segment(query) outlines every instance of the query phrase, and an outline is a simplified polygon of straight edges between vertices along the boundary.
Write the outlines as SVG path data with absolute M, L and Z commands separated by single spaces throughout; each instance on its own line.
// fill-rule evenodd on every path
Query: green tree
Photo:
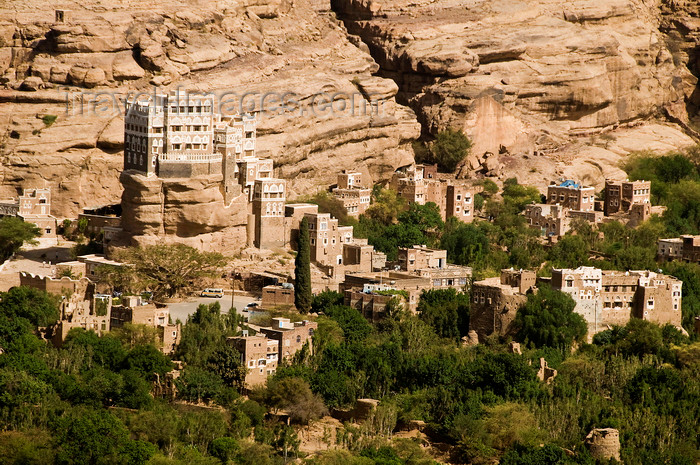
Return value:
M 0 262 L 4 262 L 21 248 L 24 243 L 37 244 L 35 238 L 41 236 L 41 230 L 35 224 L 23 221 L 21 218 L 13 217 L 4 217 L 0 219 Z
M 289 413 L 291 420 L 297 423 L 305 425 L 311 421 L 316 420 L 325 414 L 327 410 L 321 398 L 312 392 L 308 383 L 301 378 L 295 377 L 286 377 L 279 379 L 272 378 L 268 381 L 267 390 L 265 396 L 266 403 L 270 406 L 276 409 L 284 409 Z
M 208 371 L 218 375 L 226 385 L 237 387 L 240 391 L 244 388 L 247 369 L 241 362 L 241 355 L 237 350 L 228 344 L 227 343 L 215 350 L 209 358 L 207 364 Z
M 435 140 L 430 147 L 433 161 L 437 163 L 441 169 L 447 172 L 453 172 L 461 161 L 469 155 L 472 145 L 470 140 L 459 130 L 448 129 L 438 133 Z
M 547 255 L 547 259 L 552 266 L 556 268 L 574 268 L 588 264 L 589 251 L 589 247 L 584 238 L 578 235 L 570 235 L 568 234 L 563 237 L 552 247 Z
M 549 285 L 545 284 L 539 287 L 538 292 L 529 294 L 526 303 L 517 312 L 515 324 L 518 329 L 517 339 L 523 342 L 529 342 L 538 347 L 549 347 L 563 349 L 568 349 L 576 341 L 582 341 L 587 332 L 587 325 L 582 316 L 574 312 L 575 303 L 569 295 L 553 289 Z
M 361 217 L 359 228 L 360 235 L 363 230 L 367 228 L 367 224 L 363 225 L 362 219 L 370 220 L 370 222 L 377 222 L 384 225 L 390 225 L 397 221 L 399 214 L 404 211 L 407 207 L 405 199 L 392 190 L 382 188 L 377 185 L 372 193 L 373 200 L 372 204 Z M 365 234 L 357 237 L 367 237 Z
M 123 423 L 105 410 L 97 410 L 80 408 L 71 410 L 64 416 L 57 419 L 54 426 L 54 439 L 57 452 L 56 463 L 69 465 L 122 463 L 123 461 L 120 453 L 129 441 L 129 433 Z
M 126 268 L 131 274 L 131 278 L 141 283 L 142 287 L 152 290 L 155 298 L 170 297 L 184 293 L 199 286 L 202 279 L 208 277 L 216 277 L 221 269 L 226 263 L 225 257 L 219 253 L 209 252 L 202 252 L 194 248 L 180 244 L 161 244 L 148 246 L 142 248 L 136 247 L 125 249 L 115 253 L 116 258 L 130 265 Z
M 176 381 L 178 392 L 178 397 L 191 402 L 209 402 L 219 395 L 224 387 L 223 382 L 220 377 L 213 373 L 195 366 L 188 366 Z
M 143 376 L 151 380 L 155 380 L 156 375 L 162 377 L 172 369 L 173 365 L 169 358 L 162 353 L 152 345 L 140 345 L 131 350 L 127 355 L 125 359 L 124 365 L 129 369 L 135 370 Z
M 4 293 L 0 293 L 0 347 L 6 348 L 15 339 L 26 333 L 34 332 L 38 326 L 44 327 L 55 323 L 59 316 L 57 304 L 57 298 L 37 289 L 24 286 L 15 287 Z
M 424 290 L 421 294 L 417 309 L 421 319 L 435 330 L 439 336 L 451 339 L 457 340 L 462 336 L 467 334 L 469 325 L 469 314 L 470 306 L 468 294 L 460 293 L 453 289 L 438 289 L 436 290 Z
M 176 352 L 176 359 L 182 360 L 189 365 L 196 365 L 204 368 L 211 359 L 212 354 L 228 343 L 227 338 L 237 335 L 237 319 L 235 313 L 221 314 L 219 302 L 208 305 L 200 304 L 194 314 L 189 316 L 187 322 L 183 327 L 181 340 Z
M 451 219 L 446 224 L 445 229 L 441 241 L 441 247 L 447 250 L 447 254 L 454 263 L 461 265 L 469 265 L 476 268 L 481 268 L 485 266 L 490 250 L 490 242 L 485 230 L 481 223 L 473 223 L 467 224 Z
M 534 187 L 519 184 L 516 178 L 509 178 L 504 181 L 503 194 L 504 201 L 515 213 L 519 213 L 525 209 L 526 205 L 533 203 L 537 203 L 541 201 L 541 196 L 538 190 Z
M 310 241 L 308 227 L 308 221 L 306 217 L 302 219 L 300 226 L 298 250 L 295 260 L 295 306 L 300 313 L 305 314 L 311 310 L 312 300 L 310 261 Z
M 231 437 L 220 437 L 222 438 L 217 438 L 212 441 L 209 447 L 209 453 L 220 460 L 225 464 L 234 460 L 240 450 L 240 447 L 237 440 Z
M 344 297 L 342 293 L 335 291 L 329 290 L 325 290 L 320 293 L 315 295 L 314 295 L 311 308 L 313 312 L 320 312 L 324 311 L 326 307 L 337 305 L 342 305 L 344 301 Z
M 343 332 L 346 341 L 352 343 L 362 341 L 367 338 L 372 331 L 372 327 L 362 315 L 356 309 L 345 306 L 333 306 L 326 309 L 325 313 L 339 324 Z

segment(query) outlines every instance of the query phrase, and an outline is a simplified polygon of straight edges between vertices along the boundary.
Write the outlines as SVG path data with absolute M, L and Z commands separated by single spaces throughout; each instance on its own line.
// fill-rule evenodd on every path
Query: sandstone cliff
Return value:
M 375 181 L 387 179 L 393 169 L 413 160 L 410 144 L 422 130 L 428 135 L 451 125 L 462 129 L 474 139 L 474 155 L 461 166 L 460 176 L 518 176 L 520 181 L 542 186 L 560 177 L 572 177 L 601 186 L 603 178 L 623 176 L 618 161 L 632 150 L 652 149 L 661 152 L 692 144 L 693 120 L 700 101 L 693 72 L 697 72 L 698 3 L 693 1 L 591 0 L 417 0 L 333 0 L 333 6 L 320 0 L 161 1 L 154 5 L 121 0 L 93 2 L 32 0 L 0 6 L 0 120 L 6 129 L 0 142 L 2 162 L 0 197 L 15 195 L 17 188 L 48 185 L 55 189 L 54 215 L 73 216 L 83 207 L 119 201 L 123 118 L 119 114 L 88 112 L 90 96 L 74 97 L 66 114 L 66 91 L 118 92 L 117 102 L 129 91 L 148 91 L 153 85 L 212 91 L 293 93 L 306 108 L 322 93 L 373 95 L 387 99 L 380 113 L 295 112 L 265 115 L 258 127 L 259 154 L 276 159 L 276 175 L 288 178 L 292 197 L 335 182 L 335 171 L 351 167 L 371 173 Z M 147 241 L 157 232 L 194 241 L 192 231 L 220 235 L 242 220 L 233 211 L 226 220 L 194 215 L 182 203 L 164 204 L 162 216 L 152 217 L 147 202 L 137 208 L 144 216 L 131 221 Z M 181 214 L 188 231 L 177 231 L 160 222 Z M 144 188 L 137 182 L 126 182 L 136 190 L 124 197 L 138 199 Z M 55 8 L 67 10 L 63 22 L 55 21 Z M 55 123 L 44 115 L 58 115 Z
M 690 129 L 686 106 L 698 104 L 693 51 L 696 47 L 699 27 L 697 2 L 651 2 L 640 0 L 578 0 L 573 2 L 554 0 L 333 0 L 333 6 L 352 33 L 361 37 L 381 67 L 381 75 L 396 80 L 400 89 L 398 98 L 415 110 L 425 132 L 431 134 L 450 126 L 462 129 L 473 138 L 475 156 L 465 164 L 462 175 L 478 172 L 497 174 L 518 174 L 519 164 L 525 154 L 530 157 L 547 154 L 546 162 L 536 164 L 531 175 L 519 173 L 522 180 L 533 182 L 545 175 L 564 175 L 570 166 L 571 151 L 583 152 L 573 171 L 583 170 L 591 175 L 589 161 L 602 166 L 596 176 L 617 170 L 620 151 L 608 150 L 610 143 L 591 143 L 590 137 L 605 133 L 604 142 L 628 136 L 629 128 L 638 128 L 655 119 L 653 132 L 662 133 L 661 138 L 675 140 L 671 145 L 683 146 L 694 142 L 681 133 Z M 665 125 L 668 117 L 682 127 Z M 595 159 L 587 159 L 591 152 L 599 152 Z M 496 156 L 482 158 L 487 151 Z M 639 134 L 650 132 L 646 127 Z
M 290 179 L 291 197 L 334 183 L 336 171 L 346 168 L 361 168 L 380 181 L 396 168 L 413 160 L 411 144 L 421 130 L 413 111 L 394 102 L 397 86 L 390 80 L 371 76 L 379 68 L 360 41 L 352 44 L 341 24 L 306 1 L 262 0 L 206 2 L 164 1 L 154 6 L 127 1 L 50 3 L 43 0 L 31 0 L 21 5 L 0 7 L 0 81 L 6 89 L 0 90 L 1 118 L 6 128 L 2 142 L 2 179 L 0 197 L 15 195 L 17 188 L 48 185 L 55 189 L 54 215 L 75 216 L 81 207 L 119 201 L 122 191 L 119 179 L 122 163 L 122 115 L 109 111 L 120 106 L 127 92 L 150 91 L 155 84 L 163 90 L 175 88 L 211 92 L 259 93 L 256 102 L 264 92 L 291 93 L 305 107 L 321 93 L 355 95 L 358 112 L 296 111 L 260 117 L 258 136 L 259 155 L 274 158 L 278 175 Z M 386 100 L 379 113 L 361 110 L 359 102 L 367 92 Z M 189 231 L 207 230 L 211 217 L 185 220 Z M 54 8 L 66 9 L 64 22 L 55 21 Z M 169 228 L 161 225 L 164 234 L 185 237 L 189 235 Z M 110 96 L 102 96 L 94 112 L 90 101 L 106 91 Z M 157 221 L 147 215 L 134 221 L 145 225 Z M 59 116 L 50 127 L 43 115 Z M 124 197 L 140 197 L 138 188 Z M 72 105 L 66 111 L 66 88 Z M 118 93 L 112 106 L 111 93 Z

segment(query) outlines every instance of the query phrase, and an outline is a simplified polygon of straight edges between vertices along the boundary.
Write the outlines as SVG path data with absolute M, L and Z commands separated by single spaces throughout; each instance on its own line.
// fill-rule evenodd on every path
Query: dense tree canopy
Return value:
M 518 329 L 517 336 L 520 341 L 533 344 L 537 347 L 548 347 L 566 349 L 570 347 L 573 343 L 582 341 L 587 332 L 587 325 L 582 316 L 574 312 L 575 302 L 568 294 L 552 289 L 549 285 L 545 284 L 540 286 L 537 292 L 529 294 L 525 305 L 518 310 L 515 321 L 515 325 Z
M 421 319 L 435 330 L 436 334 L 442 337 L 457 340 L 468 333 L 469 323 L 469 295 L 452 289 L 437 289 L 437 290 L 422 291 L 417 309 Z

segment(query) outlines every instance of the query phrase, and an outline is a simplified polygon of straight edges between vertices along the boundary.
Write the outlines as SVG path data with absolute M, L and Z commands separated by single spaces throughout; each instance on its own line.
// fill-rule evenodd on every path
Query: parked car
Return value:
M 222 298 L 224 294 L 223 289 L 215 288 L 208 288 L 203 290 L 200 294 L 201 297 Z
M 260 305 L 256 302 L 251 302 L 246 305 L 246 308 L 255 308 L 259 306 Z

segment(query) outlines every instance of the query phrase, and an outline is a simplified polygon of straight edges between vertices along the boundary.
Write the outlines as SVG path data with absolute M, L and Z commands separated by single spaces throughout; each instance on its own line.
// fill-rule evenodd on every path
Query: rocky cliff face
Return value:
M 18 187 L 53 186 L 56 216 L 74 216 L 82 207 L 117 202 L 121 199 L 122 118 L 109 102 L 120 102 L 128 92 L 151 90 L 153 85 L 203 91 L 253 93 L 259 110 L 261 96 L 268 92 L 293 95 L 300 106 L 284 113 L 268 113 L 259 119 L 258 144 L 260 155 L 275 159 L 276 174 L 288 179 L 292 197 L 334 183 L 337 170 L 354 167 L 370 173 L 376 181 L 386 179 L 395 168 L 413 160 L 410 144 L 421 132 L 432 134 L 448 126 L 461 128 L 474 139 L 474 155 L 461 167 L 460 176 L 518 176 L 519 181 L 544 186 L 551 180 L 569 176 L 601 186 L 603 177 L 622 176 L 618 161 L 631 150 L 652 149 L 660 152 L 692 144 L 693 115 L 700 103 L 693 72 L 697 72 L 698 3 L 690 1 L 594 0 L 459 0 L 333 0 L 333 9 L 344 19 L 340 23 L 322 0 L 162 1 L 153 6 L 123 0 L 49 3 L 45 0 L 32 0 L 0 9 L 0 120 L 6 129 L 2 136 L 0 197 L 15 195 Z M 226 220 L 188 214 L 176 201 L 172 211 L 186 219 L 188 233 L 166 227 L 168 205 L 157 220 L 145 211 L 131 223 L 148 239 L 156 231 L 175 237 L 190 237 L 192 230 L 217 235 L 241 220 L 234 214 Z M 381 111 L 362 110 L 370 96 L 385 98 Z M 125 198 L 139 198 L 144 187 L 130 179 Z M 63 22 L 55 20 L 54 7 L 67 9 Z M 339 105 L 353 94 L 355 112 Z M 66 113 L 66 90 L 93 94 L 70 95 L 71 106 Z M 331 114 L 325 98 L 337 98 Z M 97 105 L 89 102 L 105 91 Z M 207 230 L 210 220 L 219 226 Z
M 135 243 L 143 245 L 156 243 L 163 238 L 176 238 L 180 242 L 205 250 L 218 251 L 240 249 L 246 245 L 247 203 L 243 195 L 236 199 L 228 206 L 224 206 L 224 200 L 220 190 L 221 176 L 203 177 L 188 179 L 160 179 L 123 171 L 120 180 L 124 188 L 122 226 L 130 235 Z
M 361 42 L 351 43 L 344 28 L 330 16 L 317 12 L 322 3 L 261 0 L 208 2 L 164 1 L 153 7 L 115 0 L 107 6 L 89 1 L 57 4 L 34 0 L 17 9 L 0 9 L 0 81 L 6 88 L 0 91 L 1 121 L 7 128 L 2 141 L 2 177 L 0 196 L 13 196 L 18 188 L 48 185 L 54 188 L 54 215 L 75 216 L 81 207 L 119 201 L 123 190 L 119 180 L 122 163 L 123 117 L 113 111 L 129 92 L 151 92 L 154 84 L 165 90 L 176 88 L 221 94 L 230 91 L 228 113 L 237 111 L 242 93 L 258 93 L 244 101 L 259 108 L 262 94 L 293 95 L 298 105 L 286 113 L 272 113 L 259 117 L 258 153 L 275 160 L 278 175 L 290 179 L 291 197 L 333 183 L 337 170 L 360 167 L 379 181 L 414 158 L 410 143 L 419 135 L 420 127 L 413 112 L 393 100 L 398 88 L 391 80 L 371 76 L 378 68 Z M 323 100 L 334 94 L 344 94 L 354 99 L 357 111 L 329 111 Z M 384 99 L 380 112 L 361 109 L 369 92 Z M 186 220 L 188 231 L 205 230 L 212 217 Z M 54 8 L 66 8 L 64 22 L 55 22 Z M 135 190 L 124 198 L 139 198 L 142 187 L 127 181 Z M 147 215 L 134 223 L 147 225 L 157 220 Z M 164 234 L 189 235 L 160 225 Z M 57 115 L 52 125 L 43 115 Z M 72 105 L 66 111 L 67 94 Z
M 548 171 L 564 173 L 565 166 L 556 164 L 556 157 L 571 150 L 571 146 L 597 146 L 581 139 L 605 132 L 607 141 L 617 138 L 616 129 L 625 126 L 637 126 L 650 119 L 671 117 L 687 129 L 686 104 L 695 100 L 697 80 L 687 67 L 696 43 L 698 22 L 687 15 L 698 13 L 698 2 L 664 2 L 660 10 L 658 3 L 639 0 L 579 0 L 572 2 L 553 0 L 468 0 L 457 2 L 446 0 L 333 0 L 333 7 L 345 21 L 350 32 L 362 38 L 381 67 L 381 75 L 394 79 L 399 85 L 399 100 L 410 105 L 417 113 L 425 132 L 432 134 L 447 127 L 458 127 L 473 138 L 475 156 L 464 166 L 463 175 L 477 171 L 497 174 L 508 167 L 510 154 L 519 158 L 546 153 L 554 164 Z M 503 155 L 503 159 L 486 166 L 484 152 Z M 693 142 L 681 135 L 677 141 L 680 146 Z M 677 130 L 669 128 L 669 135 Z

